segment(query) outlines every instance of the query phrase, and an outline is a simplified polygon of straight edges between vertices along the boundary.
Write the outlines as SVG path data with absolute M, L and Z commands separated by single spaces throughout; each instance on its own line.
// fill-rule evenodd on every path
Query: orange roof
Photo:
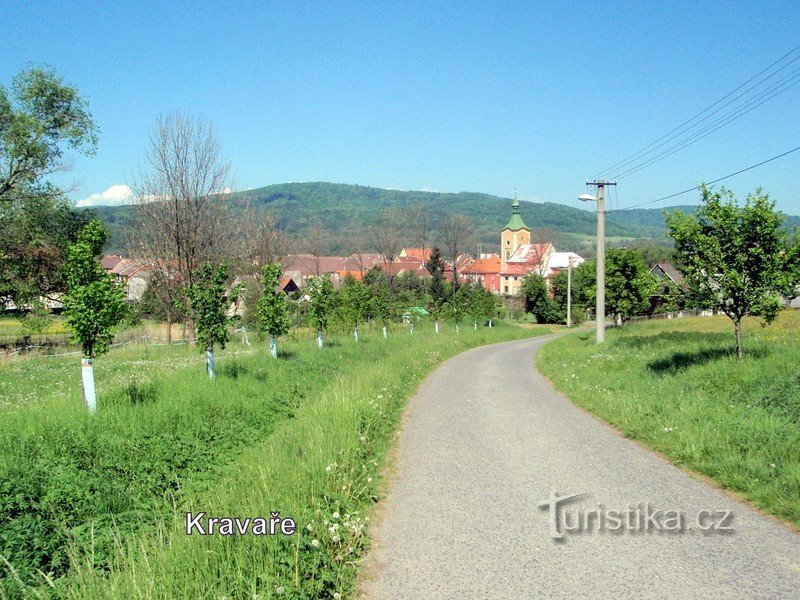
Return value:
M 342 279 L 348 275 L 352 276 L 357 281 L 362 279 L 362 272 L 359 270 L 340 270 L 336 272 L 338 277 Z
M 413 258 L 424 263 L 428 261 L 430 258 L 432 250 L 431 248 L 403 248 L 408 258 Z
M 500 272 L 501 264 L 500 255 L 496 255 L 491 257 L 478 259 L 463 270 L 464 274 L 492 274 Z

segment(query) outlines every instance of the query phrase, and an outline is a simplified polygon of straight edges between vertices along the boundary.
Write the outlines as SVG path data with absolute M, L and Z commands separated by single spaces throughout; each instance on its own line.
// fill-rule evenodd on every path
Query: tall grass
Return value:
M 639 440 L 661 452 L 677 464 L 707 475 L 723 486 L 740 494 L 773 515 L 800 526 L 800 312 L 787 310 L 773 326 L 763 328 L 754 320 L 745 321 L 745 361 L 737 360 L 731 321 L 723 317 L 690 318 L 641 323 L 609 331 L 606 345 L 596 345 L 592 334 L 572 334 L 548 344 L 537 357 L 538 367 L 575 402 L 620 429 L 628 437 Z
M 380 471 L 404 402 L 424 374 L 443 359 L 471 346 L 543 333 L 505 325 L 491 329 L 446 331 L 437 336 L 423 327 L 406 336 L 331 339 L 322 351 L 305 339 L 284 344 L 282 358 L 273 361 L 260 343 L 247 352 L 220 354 L 218 380 L 206 379 L 200 356 L 189 349 L 131 350 L 103 358 L 108 372 L 101 383 L 98 415 L 86 416 L 79 400 L 79 388 L 52 390 L 67 367 L 42 360 L 25 362 L 37 375 L 40 397 L 9 400 L 0 427 L 0 553 L 8 559 L 3 587 L 8 595 L 37 595 L 78 598 L 132 598 L 268 597 L 282 591 L 295 597 L 322 598 L 351 592 L 358 558 L 366 544 L 366 512 L 377 497 Z M 293 536 L 258 537 L 186 536 L 184 511 L 204 511 L 210 516 L 268 517 L 273 510 L 296 520 L 301 530 Z M 169 368 L 147 369 L 171 359 Z

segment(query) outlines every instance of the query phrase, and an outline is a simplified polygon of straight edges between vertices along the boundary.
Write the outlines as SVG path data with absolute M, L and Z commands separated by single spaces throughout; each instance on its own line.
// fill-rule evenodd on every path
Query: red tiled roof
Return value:
M 403 248 L 408 258 L 413 258 L 423 263 L 427 262 L 430 258 L 432 252 L 432 248 L 415 248 L 412 247 L 408 248 Z
M 122 260 L 122 256 L 118 255 L 105 255 L 100 260 L 102 267 L 107 271 L 111 270 Z
M 462 273 L 469 274 L 490 274 L 499 273 L 501 268 L 501 260 L 499 255 L 495 255 L 495 256 L 488 258 L 477 259 L 464 269 Z
M 149 271 L 148 266 L 139 261 L 132 259 L 121 259 L 110 271 L 110 273 L 123 277 L 128 278 L 144 271 Z
M 537 265 L 525 263 L 507 263 L 506 268 L 500 272 L 500 275 L 505 276 L 523 276 L 537 270 Z

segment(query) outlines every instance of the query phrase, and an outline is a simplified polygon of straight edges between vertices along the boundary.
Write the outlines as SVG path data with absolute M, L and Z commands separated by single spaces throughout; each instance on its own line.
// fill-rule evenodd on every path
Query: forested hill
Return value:
M 348 240 L 381 222 L 383 208 L 407 209 L 423 203 L 428 209 L 432 242 L 436 243 L 438 227 L 445 215 L 461 213 L 471 218 L 476 224 L 478 242 L 483 242 L 485 251 L 494 250 L 499 243 L 499 231 L 509 220 L 512 199 L 471 192 L 451 193 L 389 190 L 355 185 L 316 182 L 279 184 L 251 190 L 233 195 L 230 200 L 233 211 L 250 202 L 275 214 L 281 228 L 298 238 L 313 225 L 320 224 L 329 234 L 327 252 L 348 252 Z M 553 231 L 558 249 L 580 251 L 590 245 L 596 230 L 595 212 L 549 202 L 541 203 L 521 202 L 521 215 L 530 228 L 546 228 Z M 607 236 L 612 244 L 624 243 L 637 239 L 646 239 L 658 243 L 666 243 L 663 208 L 610 212 L 607 216 Z M 96 214 L 108 225 L 111 235 L 109 251 L 122 251 L 123 230 L 130 223 L 132 207 L 95 207 Z M 791 217 L 795 225 L 800 225 L 800 217 Z M 677 207 L 691 212 L 692 206 L 681 206 Z

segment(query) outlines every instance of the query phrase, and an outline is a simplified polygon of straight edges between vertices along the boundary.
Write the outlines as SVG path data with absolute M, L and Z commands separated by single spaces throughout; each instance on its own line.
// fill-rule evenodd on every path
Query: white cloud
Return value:
M 110 187 L 102 193 L 96 193 L 76 202 L 76 207 L 97 206 L 105 205 L 108 206 L 116 206 L 126 204 L 131 204 L 133 200 L 133 193 L 127 184 L 118 184 Z

